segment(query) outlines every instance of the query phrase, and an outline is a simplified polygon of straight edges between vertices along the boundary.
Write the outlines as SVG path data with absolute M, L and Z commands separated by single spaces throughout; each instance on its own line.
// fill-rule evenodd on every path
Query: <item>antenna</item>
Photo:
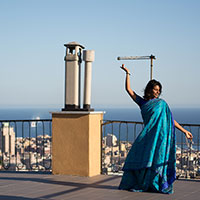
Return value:
M 151 60 L 150 63 L 150 80 L 154 79 L 153 78 L 153 58 L 155 60 L 156 59 L 154 55 L 151 54 L 150 56 L 128 56 L 120 57 L 122 56 L 117 57 L 117 60 Z

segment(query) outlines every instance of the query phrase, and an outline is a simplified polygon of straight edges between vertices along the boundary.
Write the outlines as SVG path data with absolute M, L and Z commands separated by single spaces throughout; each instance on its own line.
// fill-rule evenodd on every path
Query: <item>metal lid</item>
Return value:
M 65 47 L 71 47 L 80 46 L 83 50 L 85 47 L 74 41 L 75 42 L 71 42 L 67 44 L 64 44 Z

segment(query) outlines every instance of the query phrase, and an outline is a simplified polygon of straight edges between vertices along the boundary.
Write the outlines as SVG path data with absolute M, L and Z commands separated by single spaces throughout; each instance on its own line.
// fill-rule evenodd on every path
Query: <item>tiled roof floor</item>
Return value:
M 10 200 L 33 200 L 31 199 L 39 200 L 43 199 L 78 200 L 100 200 L 104 199 L 113 200 L 163 200 L 167 199 L 172 200 L 196 200 L 200 199 L 200 180 L 177 180 L 174 185 L 174 194 L 168 195 L 164 194 L 152 193 L 147 193 L 131 192 L 118 190 L 118 186 L 121 179 L 121 177 L 117 176 L 111 176 L 101 175 L 90 178 L 88 177 L 83 177 L 63 175 L 58 175 L 35 173 L 18 173 L 0 172 L 0 199 L 5 200 L 9 199 Z

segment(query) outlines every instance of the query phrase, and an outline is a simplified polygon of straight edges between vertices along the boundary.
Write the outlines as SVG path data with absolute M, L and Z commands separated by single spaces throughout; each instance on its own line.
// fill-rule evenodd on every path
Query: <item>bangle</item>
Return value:
M 131 75 L 129 72 L 126 72 L 126 74 Z

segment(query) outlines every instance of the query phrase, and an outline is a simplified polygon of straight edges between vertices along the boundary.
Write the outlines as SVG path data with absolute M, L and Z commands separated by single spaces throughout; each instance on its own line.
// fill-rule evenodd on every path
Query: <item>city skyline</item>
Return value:
M 92 89 L 92 107 L 137 107 L 125 92 L 124 85 L 125 73 L 119 68 L 122 63 L 129 67 L 131 74 L 131 86 L 139 95 L 143 95 L 143 89 L 149 80 L 150 66 L 150 61 L 118 61 L 117 56 L 144 56 L 155 55 L 156 59 L 153 63 L 153 77 L 161 82 L 163 86 L 163 93 L 161 97 L 167 101 L 170 106 L 179 107 L 200 107 L 198 88 L 200 84 L 199 78 L 200 70 L 198 60 L 198 53 L 200 28 L 198 25 L 200 17 L 200 2 L 196 0 L 190 1 L 181 0 L 173 1 L 140 1 L 136 0 L 116 1 L 93 1 L 89 0 L 83 1 L 79 0 L 75 2 L 69 1 L 27 1 L 22 0 L 18 1 L 0 1 L 0 8 L 1 33 L 0 42 L 0 62 L 1 96 L 0 107 L 51 107 L 62 108 L 64 104 L 64 61 L 65 49 L 64 44 L 75 41 L 86 47 L 95 51 L 95 60 L 93 64 Z

